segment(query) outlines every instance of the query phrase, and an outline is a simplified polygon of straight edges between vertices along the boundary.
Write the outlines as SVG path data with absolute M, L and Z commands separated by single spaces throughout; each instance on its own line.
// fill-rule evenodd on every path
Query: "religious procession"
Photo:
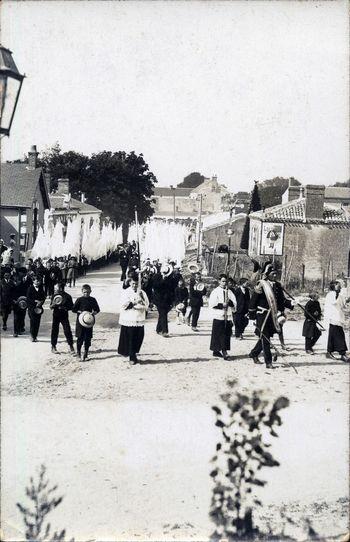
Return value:
M 348 173 L 348 24 L 346 2 L 68 2 L 41 2 L 3 2 L 1 13 L 0 80 L 1 195 L 0 216 L 1 453 L 1 540 L 55 542 L 67 540 L 124 542 L 151 541 L 261 542 L 349 541 L 349 486 L 350 252 L 350 183 Z M 38 41 L 38 27 L 46 38 Z
M 128 358 L 130 365 L 137 364 L 144 337 L 144 325 L 152 310 L 157 312 L 156 332 L 160 337 L 172 339 L 169 333 L 169 320 L 175 320 L 177 325 L 188 325 L 194 334 L 200 331 L 201 308 L 205 305 L 209 308 L 212 327 L 209 347 L 213 357 L 234 361 L 234 346 L 231 353 L 231 339 L 243 340 L 245 331 L 250 320 L 255 327 L 256 343 L 246 354 L 255 364 L 265 364 L 267 369 L 273 369 L 281 349 L 285 355 L 288 348 L 288 336 L 284 336 L 283 327 L 289 312 L 299 306 L 305 318 L 300 332 L 305 339 L 305 353 L 314 356 L 314 348 L 323 331 L 328 334 L 326 358 L 349 362 L 344 328 L 350 301 L 341 280 L 331 280 L 322 311 L 317 290 L 312 291 L 301 299 L 296 298 L 286 290 L 278 279 L 278 270 L 271 260 L 261 265 L 253 259 L 250 277 L 240 277 L 238 282 L 226 274 L 221 274 L 210 289 L 203 282 L 200 266 L 193 262 L 186 271 L 181 268 L 181 250 L 177 261 L 169 260 L 161 262 L 159 258 L 141 260 L 138 223 L 135 227 L 137 242 L 133 240 L 125 245 L 121 244 L 107 254 L 103 264 L 118 262 L 121 269 L 122 290 L 120 296 L 119 333 L 118 355 Z M 79 261 L 73 256 L 43 259 L 30 257 L 23 267 L 12 258 L 13 248 L 6 247 L 1 239 L 1 310 L 3 331 L 12 330 L 15 338 L 26 333 L 26 316 L 29 339 L 36 343 L 40 334 L 40 323 L 45 304 L 52 313 L 51 340 L 51 353 L 57 353 L 57 344 L 61 323 L 63 332 L 71 353 L 83 362 L 88 361 L 96 315 L 101 311 L 98 302 L 91 294 L 91 286 L 87 283 L 90 266 L 86 257 L 82 255 Z M 81 285 L 81 294 L 74 302 L 67 290 L 75 286 L 78 278 Z M 75 347 L 69 316 L 70 312 L 76 315 L 75 333 L 76 343 Z M 272 341 L 275 334 L 278 338 L 278 346 Z M 13 319 L 10 326 L 8 320 L 12 313 Z M 130 239 L 135 235 L 131 230 Z M 149 241 L 149 232 L 145 237 Z

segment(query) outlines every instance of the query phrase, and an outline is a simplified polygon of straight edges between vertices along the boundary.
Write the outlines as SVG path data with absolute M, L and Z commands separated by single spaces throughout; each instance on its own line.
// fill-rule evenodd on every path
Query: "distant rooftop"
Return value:
M 169 187 L 154 187 L 153 191 L 154 195 L 154 196 L 158 196 L 165 197 L 163 196 L 173 197 L 175 191 L 175 196 L 178 197 L 188 197 L 192 191 L 194 189 L 192 188 L 178 188 L 176 187 L 173 189 Z
M 265 210 L 257 211 L 251 214 L 250 216 L 259 218 L 264 221 L 268 221 L 272 219 L 278 222 L 289 222 L 293 223 L 298 222 L 300 223 L 305 222 L 305 198 L 301 198 L 272 207 Z M 329 204 L 324 205 L 323 219 L 311 219 L 312 222 L 342 224 L 350 224 L 350 212 L 347 210 L 340 207 L 333 206 Z
M 49 208 L 49 200 L 46 187 L 41 168 L 29 169 L 28 164 L 20 163 L 16 164 L 10 163 L 3 163 L 1 166 L 1 206 L 6 207 L 11 207 L 30 208 L 36 196 L 37 191 L 41 191 L 44 200 L 44 204 Z
M 84 202 L 84 203 L 76 199 L 71 198 L 69 205 L 71 211 L 76 211 L 81 214 L 98 213 L 103 212 L 94 206 Z M 50 197 L 51 208 L 53 208 L 55 212 L 64 211 L 68 211 L 68 205 L 64 201 L 64 195 L 57 194 L 51 194 Z

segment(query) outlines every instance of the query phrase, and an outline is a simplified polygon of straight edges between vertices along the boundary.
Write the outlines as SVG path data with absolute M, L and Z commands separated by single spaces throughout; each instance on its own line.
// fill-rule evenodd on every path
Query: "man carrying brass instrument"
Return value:
M 190 312 L 188 316 L 187 321 L 188 325 L 191 325 L 192 331 L 198 332 L 197 326 L 201 308 L 203 305 L 203 297 L 206 295 L 207 291 L 202 281 L 200 272 L 196 272 L 193 279 L 191 279 L 189 289 L 189 298 Z
M 227 352 L 230 350 L 230 341 L 232 333 L 233 321 L 233 314 L 235 313 L 237 304 L 235 296 L 227 287 L 227 279 L 226 275 L 221 275 L 220 278 L 219 286 L 212 291 L 209 300 L 209 306 L 212 310 L 213 320 L 211 338 L 210 348 L 213 352 L 213 357 L 220 357 L 226 360 L 229 359 Z

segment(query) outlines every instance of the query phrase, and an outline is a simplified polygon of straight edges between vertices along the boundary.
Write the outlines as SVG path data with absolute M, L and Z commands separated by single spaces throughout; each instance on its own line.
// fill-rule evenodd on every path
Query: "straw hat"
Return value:
M 52 304 L 58 306 L 62 304 L 63 300 L 63 296 L 61 294 L 57 294 L 53 296 Z
M 27 300 L 25 296 L 20 296 L 17 301 L 17 303 L 20 308 L 20 309 L 25 310 L 27 307 Z
M 86 328 L 91 328 L 94 326 L 95 322 L 95 318 L 93 314 L 87 311 L 84 311 L 79 315 L 78 320 L 81 325 Z

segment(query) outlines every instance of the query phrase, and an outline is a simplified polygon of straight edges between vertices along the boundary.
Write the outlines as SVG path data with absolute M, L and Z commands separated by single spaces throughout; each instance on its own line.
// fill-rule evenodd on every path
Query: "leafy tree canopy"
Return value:
M 282 203 L 282 195 L 288 187 L 290 180 L 293 186 L 298 186 L 302 184 L 299 181 L 293 177 L 290 178 L 276 177 L 275 178 L 263 181 L 258 183 L 258 186 L 261 204 L 262 207 L 265 208 L 271 207 Z
M 350 187 L 350 179 L 344 182 L 337 182 L 333 185 L 331 186 L 338 187 Z
M 41 165 L 50 172 L 52 183 L 51 189 L 55 189 L 59 178 L 68 177 L 70 181 L 70 191 L 73 197 L 80 197 L 81 193 L 85 193 L 88 203 L 95 205 L 118 224 L 129 224 L 133 222 L 135 207 L 137 207 L 139 222 L 144 221 L 153 214 L 152 201 L 154 184 L 158 181 L 145 161 L 142 154 L 138 155 L 133 151 L 128 154 L 121 151 L 114 152 L 110 151 L 104 151 L 88 156 L 72 151 L 62 153 L 58 143 L 41 156 Z
M 192 172 L 184 178 L 183 182 L 179 183 L 176 187 L 183 188 L 194 188 L 202 184 L 205 178 L 203 175 L 198 172 Z

